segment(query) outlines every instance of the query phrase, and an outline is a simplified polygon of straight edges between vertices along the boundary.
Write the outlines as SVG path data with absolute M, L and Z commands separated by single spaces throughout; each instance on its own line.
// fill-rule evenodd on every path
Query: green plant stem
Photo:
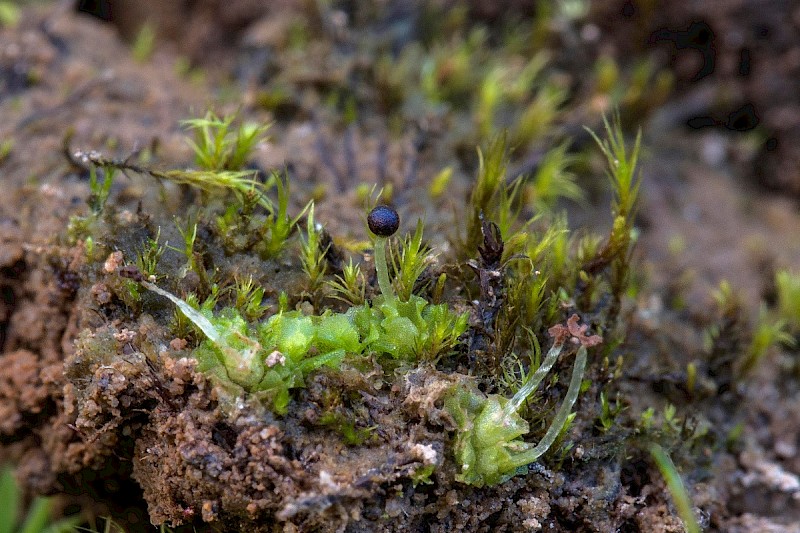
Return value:
M 692 510 L 692 504 L 687 491 L 679 474 L 673 462 L 667 452 L 659 445 L 654 443 L 650 445 L 649 450 L 670 491 L 674 503 L 688 533 L 699 533 L 702 531 L 696 519 Z
M 387 302 L 395 301 L 395 296 L 392 289 L 390 279 L 389 279 L 385 248 L 387 239 L 382 237 L 375 237 L 375 249 L 374 253 L 375 257 L 375 266 L 378 279 L 378 283 L 382 294 Z
M 172 301 L 190 321 L 194 323 L 219 350 L 223 356 L 222 362 L 230 380 L 239 385 L 246 387 L 258 382 L 263 374 L 263 370 L 257 370 L 258 361 L 257 356 L 262 346 L 256 341 L 245 337 L 241 339 L 248 344 L 247 348 L 239 349 L 232 347 L 211 321 L 184 301 L 177 297 L 153 284 L 146 281 L 141 281 L 142 286 Z
M 570 383 L 566 396 L 556 415 L 542 440 L 533 448 L 514 456 L 512 459 L 517 467 L 523 466 L 534 462 L 546 452 L 558 437 L 568 418 L 572 408 L 579 394 L 584 373 L 587 357 L 587 350 L 585 346 L 581 346 L 577 353 Z
M 179 298 L 164 290 L 152 283 L 143 280 L 141 283 L 147 289 L 167 298 L 175 304 L 187 318 L 195 324 L 206 336 L 210 341 L 219 346 L 227 347 L 227 344 L 215 327 L 206 317 Z
M 503 417 L 507 418 L 518 411 L 529 395 L 535 391 L 542 380 L 550 370 L 557 360 L 563 348 L 563 343 L 553 345 L 536 371 L 517 392 L 508 403 L 504 407 Z

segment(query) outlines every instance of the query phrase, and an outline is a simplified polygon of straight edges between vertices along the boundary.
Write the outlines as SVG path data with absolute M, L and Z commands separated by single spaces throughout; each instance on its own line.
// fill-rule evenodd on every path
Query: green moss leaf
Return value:
M 321 352 L 326 352 L 339 349 L 347 352 L 356 353 L 361 352 L 361 344 L 359 334 L 352 322 L 346 315 L 340 314 L 329 314 L 321 316 L 317 327 L 316 338 L 317 346 Z
M 313 343 L 316 335 L 316 328 L 311 317 L 294 312 L 277 314 L 270 318 L 259 330 L 259 334 L 265 347 L 273 346 L 287 358 L 295 362 L 299 361 L 307 354 Z

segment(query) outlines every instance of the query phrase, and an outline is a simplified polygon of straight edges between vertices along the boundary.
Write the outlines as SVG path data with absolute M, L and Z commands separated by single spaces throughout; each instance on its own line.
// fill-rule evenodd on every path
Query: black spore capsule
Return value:
M 392 235 L 398 230 L 400 222 L 398 212 L 393 208 L 385 205 L 375 206 L 369 214 L 367 220 L 370 231 L 380 237 L 388 237 Z

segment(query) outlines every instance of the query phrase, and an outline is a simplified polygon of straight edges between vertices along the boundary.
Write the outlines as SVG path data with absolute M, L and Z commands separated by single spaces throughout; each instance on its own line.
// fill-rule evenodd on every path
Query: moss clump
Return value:
M 534 462 L 546 453 L 558 438 L 571 419 L 570 412 L 579 394 L 587 362 L 587 348 L 602 343 L 602 338 L 596 335 L 586 336 L 587 326 L 578 326 L 579 317 L 574 315 L 567 321 L 567 327 L 556 325 L 549 330 L 555 340 L 546 357 L 510 399 L 497 395 L 482 396 L 460 386 L 455 387 L 448 396 L 446 405 L 456 422 L 458 432 L 455 447 L 455 455 L 461 469 L 457 477 L 459 481 L 478 486 L 491 485 L 503 482 L 516 474 L 524 474 L 527 470 L 527 465 Z M 529 397 L 533 394 L 559 358 L 568 339 L 580 346 L 577 351 L 571 379 L 563 402 L 545 434 L 535 447 L 519 438 L 530 431 L 528 422 L 521 417 L 519 412 Z
M 364 355 L 390 358 L 401 362 L 433 361 L 454 348 L 460 336 L 466 331 L 468 314 L 452 312 L 447 304 L 432 304 L 422 297 L 410 293 L 406 299 L 396 297 L 389 282 L 385 256 L 376 255 L 379 279 L 383 278 L 387 293 L 377 297 L 370 303 L 350 307 L 344 314 L 327 311 L 320 315 L 310 316 L 298 311 L 281 311 L 260 324 L 249 324 L 236 308 L 225 308 L 215 314 L 210 306 L 197 308 L 151 283 L 142 281 L 147 288 L 170 299 L 207 338 L 191 353 L 199 362 L 199 370 L 208 374 L 231 401 L 247 393 L 268 403 L 276 413 L 285 414 L 290 398 L 289 389 L 303 386 L 306 375 L 323 365 L 338 367 L 347 358 L 353 359 Z M 400 253 L 403 258 L 419 255 L 421 236 L 420 225 L 414 239 L 406 242 Z M 407 278 L 412 287 L 416 278 Z M 414 262 L 410 258 L 400 263 Z
M 592 234 L 570 235 L 566 217 L 554 212 L 556 199 L 580 197 L 566 170 L 569 160 L 564 144 L 544 158 L 546 168 L 532 181 L 508 176 L 508 138 L 500 133 L 480 152 L 478 174 L 464 211 L 468 214 L 439 261 L 424 238 L 424 224 L 419 220 L 411 233 L 397 237 L 399 214 L 384 204 L 365 214 L 370 240 L 353 246 L 327 234 L 311 201 L 292 216 L 288 182 L 269 172 L 266 184 L 230 165 L 198 161 L 200 170 L 156 171 L 92 155 L 91 162 L 127 172 L 138 172 L 198 189 L 198 199 L 178 231 L 152 227 L 137 244 L 137 264 L 123 264 L 122 253 L 111 270 L 139 291 L 136 303 L 122 302 L 134 312 L 168 313 L 163 297 L 179 308 L 172 334 L 196 363 L 196 370 L 211 382 L 222 414 L 232 420 L 253 411 L 288 428 L 316 428 L 339 434 L 338 444 L 358 449 L 387 438 L 380 425 L 405 417 L 394 395 L 412 375 L 443 376 L 418 415 L 438 431 L 432 439 L 445 452 L 404 470 L 412 483 L 433 481 L 445 472 L 455 472 L 454 480 L 476 487 L 494 486 L 527 472 L 531 463 L 566 457 L 572 424 L 595 424 L 599 416 L 608 439 L 618 438 L 607 403 L 594 414 L 594 399 L 608 394 L 598 383 L 609 372 L 604 359 L 625 335 L 617 320 L 630 280 L 630 253 L 635 240 L 633 218 L 639 181 L 636 169 L 639 144 L 626 148 L 618 122 L 607 123 L 606 140 L 597 139 L 605 158 L 614 199 L 608 237 Z M 319 381 L 332 377 L 352 394 L 327 402 Z M 211 153 L 212 126 L 197 124 L 203 135 L 195 151 Z M 353 254 L 346 263 L 345 250 L 364 252 L 372 249 L 373 273 L 367 255 Z M 578 413 L 573 412 L 583 391 L 587 399 Z M 456 468 L 438 470 L 445 456 Z M 553 339 L 548 349 L 540 349 L 548 331 Z M 170 236 L 183 246 L 168 246 Z M 600 335 L 608 339 L 599 350 Z

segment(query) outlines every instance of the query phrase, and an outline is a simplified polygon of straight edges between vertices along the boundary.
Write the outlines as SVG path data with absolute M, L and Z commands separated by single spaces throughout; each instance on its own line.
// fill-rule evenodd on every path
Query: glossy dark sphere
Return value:
M 396 210 L 386 205 L 381 205 L 374 208 L 369 214 L 367 220 L 370 231 L 380 237 L 388 237 L 394 234 L 399 229 L 399 216 Z

